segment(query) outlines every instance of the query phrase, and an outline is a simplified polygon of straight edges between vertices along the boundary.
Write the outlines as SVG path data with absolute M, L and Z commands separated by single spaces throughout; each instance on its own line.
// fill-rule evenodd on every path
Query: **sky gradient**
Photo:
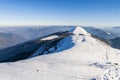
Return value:
M 120 26 L 120 0 L 0 0 L 0 26 L 19 25 L 78 25 L 95 26 Z

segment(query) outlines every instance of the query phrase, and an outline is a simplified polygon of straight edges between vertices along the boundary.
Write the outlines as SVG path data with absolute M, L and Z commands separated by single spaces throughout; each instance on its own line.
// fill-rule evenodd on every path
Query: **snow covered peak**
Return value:
M 73 41 L 75 41 L 76 44 L 83 42 L 87 41 L 87 42 L 91 43 L 95 43 L 94 39 L 90 36 L 92 35 L 90 34 L 83 28 L 79 26 L 77 27 L 73 30 L 73 32 L 74 36 L 72 37 Z M 76 43 L 76 42 L 77 42 L 78 43 Z
M 78 26 L 74 29 L 73 33 L 76 35 L 82 34 L 83 35 L 87 35 L 88 33 L 86 30 L 79 26 Z

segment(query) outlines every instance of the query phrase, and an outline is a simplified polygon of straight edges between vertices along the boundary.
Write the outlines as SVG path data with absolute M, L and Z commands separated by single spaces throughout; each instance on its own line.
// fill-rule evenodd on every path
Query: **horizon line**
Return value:
M 65 25 L 62 24 L 58 25 L 60 24 L 56 25 L 57 24 L 53 25 L 49 24 L 51 25 L 0 25 L 0 27 L 41 27 L 54 26 L 77 26 L 90 27 L 120 27 L 120 25 L 113 25 L 115 26 L 111 25 L 69 25 L 65 24 Z

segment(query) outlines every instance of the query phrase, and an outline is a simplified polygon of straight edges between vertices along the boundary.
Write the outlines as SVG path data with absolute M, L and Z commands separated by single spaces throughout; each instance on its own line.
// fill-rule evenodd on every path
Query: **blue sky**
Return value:
M 96 26 L 120 26 L 120 0 L 0 0 L 0 25 L 79 25 Z

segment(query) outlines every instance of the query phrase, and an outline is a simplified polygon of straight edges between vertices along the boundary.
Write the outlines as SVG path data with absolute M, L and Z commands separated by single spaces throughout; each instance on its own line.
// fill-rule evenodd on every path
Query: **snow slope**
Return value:
M 60 37 L 56 35 L 51 35 L 53 36 L 44 37 L 46 38 L 40 39 L 44 41 L 45 40 L 50 40 Z
M 25 60 L 12 63 L 1 63 L 0 66 L 0 80 L 120 80 L 120 50 L 112 48 L 103 42 L 99 40 L 92 38 L 90 34 L 86 32 L 83 28 L 79 27 L 76 27 L 73 31 L 74 35 L 68 37 L 60 41 L 58 45 L 58 51 L 61 51 L 54 54 L 52 54 L 40 56 L 33 58 Z M 73 46 L 72 47 L 68 49 L 69 46 Z M 66 50 L 62 50 L 65 48 L 66 48 Z M 74 43 L 74 47 L 73 45 Z

